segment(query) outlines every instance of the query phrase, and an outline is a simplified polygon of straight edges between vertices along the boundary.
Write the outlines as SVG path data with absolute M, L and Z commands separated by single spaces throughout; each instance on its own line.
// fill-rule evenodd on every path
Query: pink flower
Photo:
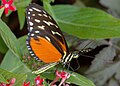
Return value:
M 5 8 L 5 12 L 4 10 L 5 14 L 8 14 L 8 10 L 15 11 L 16 9 L 16 7 L 11 4 L 13 4 L 13 0 L 5 1 L 7 0 L 2 0 L 2 6 L 1 4 L 0 9 L 4 7 Z
M 57 80 L 61 78 L 62 79 L 59 85 L 57 86 L 61 86 L 63 84 L 65 86 L 65 82 L 64 84 L 65 80 L 67 80 L 70 76 L 70 74 L 66 72 L 62 71 L 63 72 L 59 72 L 57 69 L 56 72 L 56 77 L 53 81 L 52 83 L 51 81 L 51 86 L 54 86 L 55 84 L 55 82 L 59 81 Z M 68 83 L 67 86 L 69 86 Z
M 12 80 L 8 80 L 8 84 L 2 83 L 0 83 L 0 86 L 13 86 L 16 80 L 15 78 L 10 79 Z
M 26 82 L 28 83 L 24 82 L 23 85 L 24 86 L 30 86 L 30 82 Z
M 43 83 L 44 79 L 40 78 L 39 74 L 35 79 L 35 82 L 36 86 L 43 86 Z

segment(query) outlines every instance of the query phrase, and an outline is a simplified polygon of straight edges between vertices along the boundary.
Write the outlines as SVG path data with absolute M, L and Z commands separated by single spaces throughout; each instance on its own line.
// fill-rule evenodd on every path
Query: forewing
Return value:
M 40 6 L 36 4 L 30 4 L 27 8 L 26 13 L 27 17 L 28 29 L 30 33 L 34 28 L 34 30 L 38 30 L 43 32 L 42 35 L 39 36 L 43 36 L 45 39 L 46 34 L 49 34 L 50 37 L 48 37 L 53 39 L 55 40 L 50 42 L 54 45 L 54 47 L 58 49 L 59 52 L 63 54 L 65 52 L 69 53 L 68 52 L 68 48 L 64 37 L 60 29 L 59 28 L 59 27 L 53 18 Z M 55 41 L 57 42 L 54 42 Z

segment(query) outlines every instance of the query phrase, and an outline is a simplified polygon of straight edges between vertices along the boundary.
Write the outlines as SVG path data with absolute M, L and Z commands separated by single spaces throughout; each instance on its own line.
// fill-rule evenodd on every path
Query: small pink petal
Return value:
M 8 3 L 10 6 L 13 2 L 13 0 L 9 0 Z
M 56 76 L 61 78 L 61 71 L 60 73 L 57 69 L 55 72 L 56 72 Z
M 29 59 L 27 60 L 31 60 L 31 57 L 30 56 L 26 57 Z
M 0 9 L 4 7 L 3 4 L 1 7 L 0 5 Z
M 10 81 L 10 84 L 14 84 L 16 80 L 16 78 L 12 78 Z
M 63 83 L 63 86 L 69 86 L 69 84 Z
M 5 4 L 7 3 L 6 0 L 2 0 L 2 3 Z
M 16 7 L 14 6 L 9 6 L 9 8 L 11 11 L 15 11 L 16 9 Z
M 43 83 L 44 79 L 41 79 L 39 74 L 35 79 L 36 86 L 37 85 L 43 85 Z
M 23 85 L 24 86 L 30 86 L 30 82 L 26 82 L 28 83 L 24 82 Z
M 5 14 L 8 14 L 8 8 L 5 8 Z

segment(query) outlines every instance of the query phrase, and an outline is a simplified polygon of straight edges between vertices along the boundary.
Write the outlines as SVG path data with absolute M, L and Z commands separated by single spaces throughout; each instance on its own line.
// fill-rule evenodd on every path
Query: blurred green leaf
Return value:
M 95 86 L 93 82 L 81 75 L 76 73 L 72 73 L 71 76 L 67 81 L 71 83 L 75 84 L 79 86 Z
M 22 29 L 25 23 L 25 9 L 23 8 L 17 8 L 18 16 L 20 25 L 20 29 Z
M 115 18 L 108 14 L 100 10 L 92 8 L 78 8 L 73 6 L 67 5 L 59 5 L 58 7 L 58 5 L 53 7 L 55 13 L 57 17 L 57 20 L 62 30 L 68 33 L 78 37 L 81 38 L 89 38 L 93 39 L 100 38 L 107 38 L 120 37 L 120 20 L 116 18 Z
M 21 49 L 24 53 L 24 55 L 27 51 L 28 53 L 28 50 L 26 44 L 26 40 L 27 36 L 23 36 L 19 38 L 18 41 L 21 47 Z
M 4 8 L 1 8 L 0 11 L 0 19 L 3 13 L 4 9 Z
M 45 10 L 56 20 L 56 17 L 53 11 L 53 9 L 50 4 L 51 0 L 50 2 L 47 0 L 43 0 L 43 5 Z
M 6 53 L 8 49 L 4 42 L 2 38 L 0 36 L 0 51 L 3 55 L 4 54 Z
M 0 74 L 0 82 L 2 82 L 7 83 L 7 82 L 4 77 Z
M 42 1 L 50 4 L 50 3 L 56 1 L 54 0 L 42 0 Z
M 27 72 L 30 72 L 30 69 L 23 62 L 21 62 L 19 58 L 16 57 L 10 50 L 6 54 L 0 66 L 0 68 L 10 71 L 10 72 L 14 72 L 14 73 L 27 73 Z M 8 64 L 8 63 L 10 63 Z M 11 64 L 9 65 L 9 64 Z
M 0 75 L 3 77 L 0 77 L 0 78 L 4 77 L 5 80 L 11 80 L 13 78 L 17 79 L 16 80 L 14 85 L 17 86 L 22 86 L 23 82 L 25 81 L 27 76 L 24 74 L 19 74 L 21 73 L 17 74 L 12 73 L 0 68 Z
M 16 0 L 15 2 L 15 6 L 18 8 L 24 7 L 28 6 L 31 2 L 33 0 Z
M 0 66 L 0 68 L 2 68 L 8 70 L 12 72 L 19 73 L 24 73 L 31 72 L 31 70 L 22 62 L 20 62 L 22 61 L 13 54 L 15 53 L 13 53 L 9 50 L 6 54 Z M 26 44 L 26 36 L 22 36 L 24 37 L 19 38 L 18 41 L 20 45 L 22 50 L 24 53 L 28 52 L 27 48 L 25 42 Z M 12 65 L 8 65 L 8 63 L 10 64 Z M 10 60 L 11 60 L 11 61 L 10 62 Z
M 22 53 L 23 54 L 20 48 L 20 46 L 17 40 L 17 39 L 8 26 L 0 19 L 0 34 L 5 43 L 10 50 L 18 57 L 22 57 Z

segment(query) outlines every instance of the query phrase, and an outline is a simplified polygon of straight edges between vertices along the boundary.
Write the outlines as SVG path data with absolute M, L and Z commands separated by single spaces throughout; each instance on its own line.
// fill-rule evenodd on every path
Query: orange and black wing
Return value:
M 27 8 L 26 14 L 28 26 L 28 30 L 29 30 L 27 41 L 26 41 L 28 49 L 33 57 L 37 57 L 40 60 L 46 63 L 56 62 L 60 61 L 60 60 L 66 52 L 67 54 L 68 52 L 68 48 L 64 37 L 56 22 L 54 20 L 42 7 L 36 4 L 30 4 Z

